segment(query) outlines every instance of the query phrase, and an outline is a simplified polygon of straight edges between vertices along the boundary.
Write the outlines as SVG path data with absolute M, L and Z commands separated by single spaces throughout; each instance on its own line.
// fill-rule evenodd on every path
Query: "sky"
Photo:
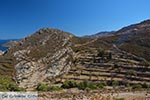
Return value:
M 103 31 L 114 31 L 128 25 L 138 23 L 144 20 L 149 19 L 150 19 L 150 0 L 0 0 L 0 39 L 16 39 L 23 38 L 33 33 L 42 28 L 55 28 L 63 30 L 74 34 L 78 36 L 88 35 Z

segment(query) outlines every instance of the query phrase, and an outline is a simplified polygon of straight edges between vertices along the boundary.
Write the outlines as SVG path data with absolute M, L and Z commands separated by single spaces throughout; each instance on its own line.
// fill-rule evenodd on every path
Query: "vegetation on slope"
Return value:
M 20 87 L 18 87 L 18 85 L 12 80 L 10 76 L 2 75 L 0 77 L 0 91 L 24 91 L 26 90 Z

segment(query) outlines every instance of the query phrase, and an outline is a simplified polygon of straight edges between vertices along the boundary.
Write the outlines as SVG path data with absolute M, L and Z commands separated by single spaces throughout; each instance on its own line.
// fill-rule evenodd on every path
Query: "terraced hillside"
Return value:
M 98 39 L 99 38 L 93 39 L 89 39 L 89 41 L 86 37 L 85 41 L 86 42 L 76 43 L 74 48 L 73 46 L 73 49 L 75 53 L 75 64 L 71 69 L 67 75 L 64 75 L 64 77 L 61 77 L 61 81 L 70 80 L 74 80 L 78 82 L 82 82 L 82 81 L 86 80 L 94 82 L 102 82 L 104 81 L 111 85 L 113 81 L 118 81 L 120 85 L 125 85 L 129 83 L 131 84 L 138 83 L 142 83 L 140 84 L 147 83 L 148 83 L 150 79 L 150 72 L 149 74 L 150 68 L 148 62 L 143 58 L 132 54 L 125 51 L 121 50 L 114 44 Z M 59 77 L 58 80 L 60 81 Z
M 13 63 L 13 59 L 9 58 L 6 58 L 5 56 L 5 58 L 1 56 L 0 57 L 0 75 L 7 75 L 14 76 L 15 72 L 14 68 L 12 67 Z

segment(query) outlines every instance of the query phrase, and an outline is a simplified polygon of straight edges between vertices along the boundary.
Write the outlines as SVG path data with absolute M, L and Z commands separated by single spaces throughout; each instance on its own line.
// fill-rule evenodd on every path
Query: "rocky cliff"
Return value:
M 5 55 L 5 56 L 9 55 L 10 56 L 15 60 L 14 63 L 14 67 L 16 71 L 15 74 L 15 79 L 18 84 L 22 87 L 27 88 L 32 88 L 36 86 L 37 86 L 38 83 L 46 81 L 52 81 L 54 77 L 56 77 L 62 74 L 66 74 L 72 65 L 73 53 L 71 47 L 72 43 L 71 45 L 70 39 L 74 36 L 68 33 L 55 29 L 51 29 L 45 28 L 47 29 L 42 29 L 38 31 L 32 35 L 27 37 L 24 39 L 17 42 L 15 46 L 11 47 L 11 48 Z

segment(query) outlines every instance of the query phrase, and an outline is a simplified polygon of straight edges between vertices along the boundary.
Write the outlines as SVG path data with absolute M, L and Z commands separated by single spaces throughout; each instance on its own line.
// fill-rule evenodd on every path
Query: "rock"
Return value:
M 8 52 L 12 52 L 13 56 L 15 59 L 16 60 L 14 66 L 15 66 L 16 74 L 16 78 L 15 76 L 16 82 L 21 86 L 19 87 L 29 88 L 33 88 L 37 86 L 39 84 L 38 83 L 46 81 L 52 82 L 55 77 L 62 75 L 68 72 L 71 66 L 72 66 L 73 52 L 71 48 L 72 43 L 71 45 L 70 39 L 72 38 L 72 35 L 68 33 L 59 30 L 53 29 L 43 29 L 39 31 L 38 31 L 34 34 L 18 42 L 15 46 L 11 48 Z

